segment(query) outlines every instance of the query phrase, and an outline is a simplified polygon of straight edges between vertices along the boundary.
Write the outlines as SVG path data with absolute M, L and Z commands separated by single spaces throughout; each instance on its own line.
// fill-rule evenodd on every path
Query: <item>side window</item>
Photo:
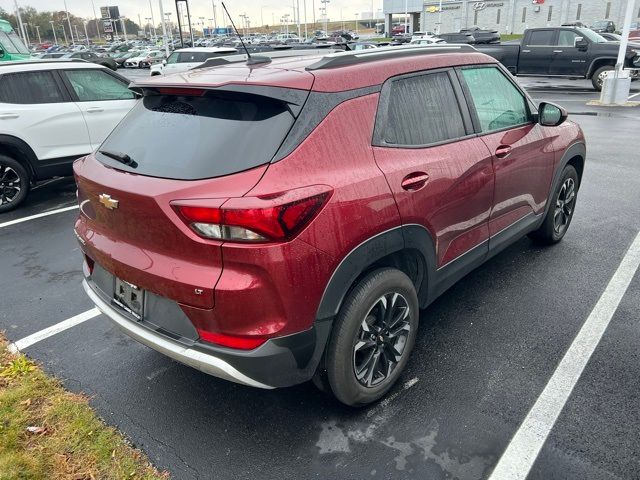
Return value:
M 66 102 L 64 97 L 51 71 L 33 71 L 19 73 L 8 74 L 0 76 L 0 102 L 4 103 L 23 104 L 35 104 L 58 103 Z
M 498 130 L 528 123 L 530 119 L 525 97 L 505 76 L 499 69 L 492 67 L 487 68 L 470 68 L 462 70 L 462 76 L 468 88 L 483 132 Z
M 386 123 L 386 127 L 382 133 L 382 138 L 386 144 L 415 146 L 426 145 L 466 136 L 462 115 L 451 82 L 447 73 L 432 73 L 395 80 L 391 83 Z
M 136 97 L 128 88 L 127 84 L 107 73 L 101 70 L 95 69 L 93 70 L 66 70 L 64 73 L 71 84 L 80 101 L 98 101 L 117 100 L 132 99 Z
M 553 43 L 554 30 L 537 30 L 530 33 L 529 38 L 527 45 L 530 46 L 551 46 Z
M 575 43 L 574 44 L 575 38 L 579 35 L 575 32 L 567 30 L 560 30 L 558 39 L 557 46 L 568 47 L 574 47 Z

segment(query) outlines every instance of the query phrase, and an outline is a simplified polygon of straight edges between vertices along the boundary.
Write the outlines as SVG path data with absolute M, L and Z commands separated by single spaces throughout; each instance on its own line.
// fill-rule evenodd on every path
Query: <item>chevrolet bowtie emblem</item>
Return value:
M 111 210 L 118 208 L 119 202 L 118 200 L 114 199 L 112 199 L 110 195 L 106 194 L 100 194 L 98 198 L 99 198 L 99 202 L 108 209 Z

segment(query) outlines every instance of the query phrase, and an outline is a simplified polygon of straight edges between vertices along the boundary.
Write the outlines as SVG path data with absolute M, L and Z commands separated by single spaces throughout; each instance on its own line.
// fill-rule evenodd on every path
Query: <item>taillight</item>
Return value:
M 228 200 L 219 207 L 212 207 L 199 205 L 192 201 L 181 201 L 171 203 L 186 224 L 199 235 L 205 238 L 241 242 L 259 243 L 285 241 L 292 239 L 317 215 L 330 196 L 332 189 L 326 186 L 311 186 L 268 196 L 233 198 Z
M 207 342 L 231 348 L 245 350 L 251 350 L 256 348 L 266 342 L 267 338 L 260 338 L 241 336 L 233 336 L 197 329 L 201 339 Z

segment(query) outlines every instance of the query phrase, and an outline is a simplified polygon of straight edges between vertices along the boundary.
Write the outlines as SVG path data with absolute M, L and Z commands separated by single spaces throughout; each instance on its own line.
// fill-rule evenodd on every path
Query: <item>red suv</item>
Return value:
M 585 161 L 585 143 L 580 128 L 566 119 L 566 111 L 550 103 L 535 104 L 498 62 L 468 46 L 431 46 L 381 49 L 227 64 L 158 79 L 144 79 L 132 87 L 144 96 L 95 153 L 75 162 L 80 213 L 74 228 L 85 255 L 85 290 L 101 311 L 133 338 L 177 360 L 218 377 L 261 388 L 283 387 L 311 380 L 347 405 L 362 405 L 377 400 L 389 390 L 406 365 L 416 337 L 420 311 L 465 274 L 525 234 L 548 245 L 562 239 L 571 221 Z

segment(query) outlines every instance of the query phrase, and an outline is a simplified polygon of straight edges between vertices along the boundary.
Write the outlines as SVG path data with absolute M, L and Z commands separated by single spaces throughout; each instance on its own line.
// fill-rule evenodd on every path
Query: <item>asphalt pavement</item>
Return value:
M 25 348 L 25 353 L 43 364 L 46 371 L 61 378 L 68 389 L 87 393 L 98 414 L 146 452 L 157 467 L 169 470 L 176 479 L 312 479 L 488 478 L 606 288 L 640 229 L 640 108 L 597 108 L 585 104 L 598 95 L 577 81 L 519 79 L 536 100 L 550 100 L 566 106 L 575 121 L 584 129 L 588 145 L 588 159 L 573 222 L 563 242 L 551 248 L 540 248 L 524 238 L 456 284 L 421 315 L 421 325 L 413 356 L 401 379 L 384 402 L 356 411 L 330 400 L 309 384 L 271 391 L 258 390 L 213 378 L 162 356 L 123 335 L 102 315 Z M 637 380 L 640 376 L 640 275 L 636 273 L 529 473 L 528 479 L 640 479 L 640 388 Z M 72 179 L 58 179 L 38 188 L 21 209 L 0 216 L 0 327 L 13 342 L 94 307 L 81 289 L 81 255 L 72 230 L 76 209 L 1 227 L 5 222 L 73 205 L 75 186 Z

